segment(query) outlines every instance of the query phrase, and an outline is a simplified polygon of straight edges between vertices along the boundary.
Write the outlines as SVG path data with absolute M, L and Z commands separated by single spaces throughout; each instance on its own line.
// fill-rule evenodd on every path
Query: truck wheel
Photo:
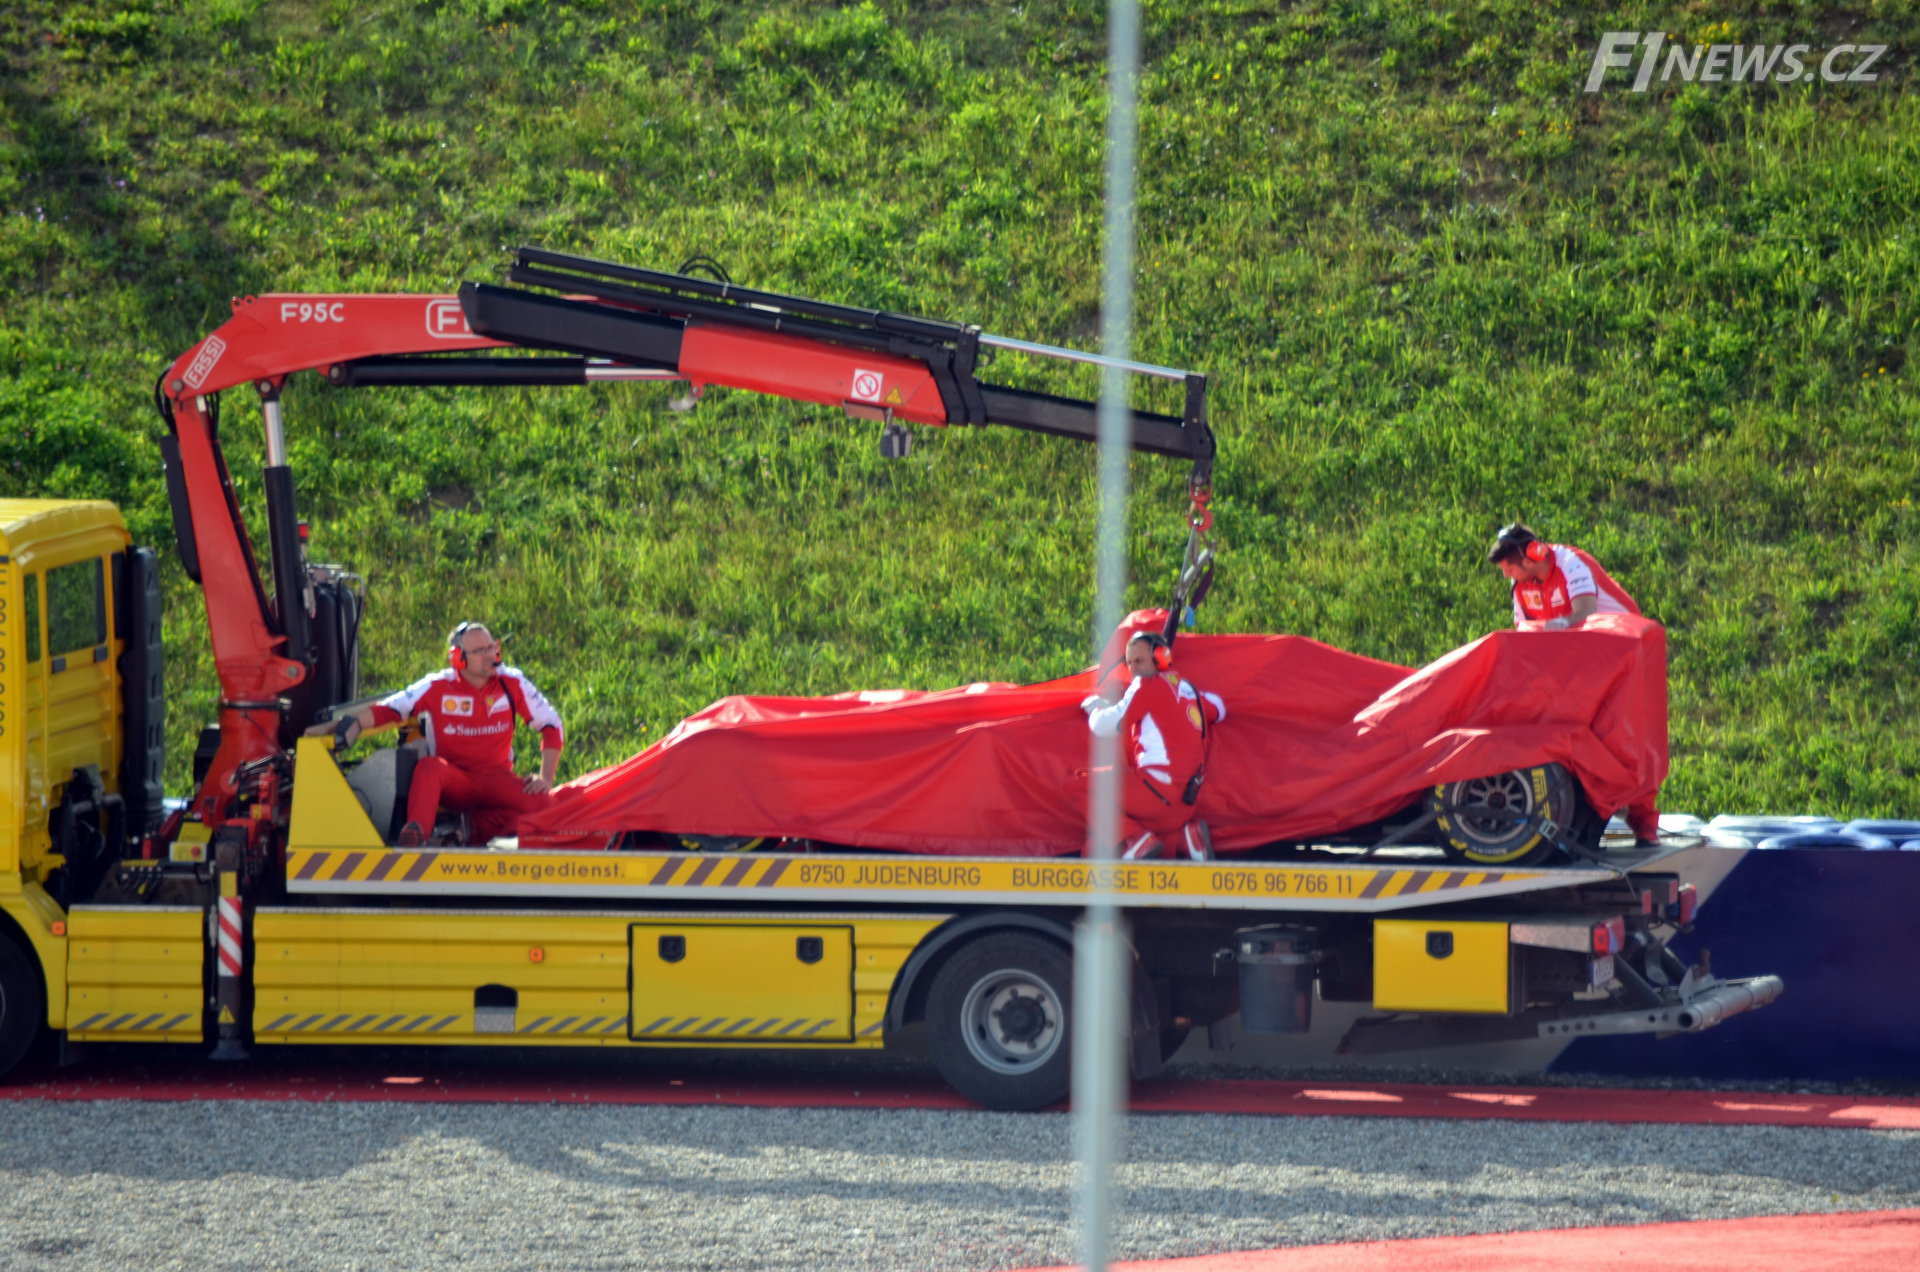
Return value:
M 32 1051 L 45 1029 L 45 998 L 38 972 L 30 958 L 10 939 L 0 936 L 0 1078 L 12 1074 Z
M 1071 960 L 1067 951 L 1053 941 L 1021 932 L 979 938 L 956 952 L 933 979 L 928 1002 L 928 1039 L 937 1069 L 959 1093 L 988 1109 L 1022 1111 L 1045 1107 L 1066 1098 L 1070 1085 Z
M 1544 860 L 1555 852 L 1555 838 L 1543 833 L 1538 821 L 1553 823 L 1556 837 L 1579 838 L 1590 818 L 1572 775 L 1556 762 L 1484 777 L 1436 785 L 1427 797 L 1427 808 L 1436 814 L 1442 849 L 1453 859 L 1479 865 L 1523 866 Z

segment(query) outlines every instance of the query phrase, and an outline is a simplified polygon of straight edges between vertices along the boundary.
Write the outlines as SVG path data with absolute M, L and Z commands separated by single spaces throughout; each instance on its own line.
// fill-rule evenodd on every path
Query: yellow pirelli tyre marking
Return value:
M 1245 908 L 1248 903 L 1282 903 L 1289 909 L 1374 911 L 1599 882 L 1613 873 L 1599 869 L 1506 870 L 1371 864 L 1308 866 L 1270 863 L 1204 862 L 1092 863 L 1075 859 L 943 858 L 827 855 L 356 849 L 291 849 L 288 890 L 298 893 L 565 896 L 606 899 L 803 900 L 886 902 L 1081 904 L 1096 885 L 1112 890 L 1123 905 L 1181 908 Z

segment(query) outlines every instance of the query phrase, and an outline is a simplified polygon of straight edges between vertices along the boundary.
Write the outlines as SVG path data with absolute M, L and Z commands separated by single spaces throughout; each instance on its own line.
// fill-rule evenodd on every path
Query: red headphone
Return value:
M 468 621 L 458 625 L 448 637 L 448 664 L 456 670 L 463 671 L 467 669 L 469 662 L 467 653 L 459 644 L 462 637 L 469 631 L 482 625 L 476 622 Z
M 1172 662 L 1170 643 L 1162 634 L 1151 632 L 1141 632 L 1131 638 L 1136 641 L 1144 641 L 1149 644 L 1155 668 L 1161 672 L 1170 669 Z
M 1551 553 L 1551 547 L 1520 523 L 1513 523 L 1501 528 L 1496 537 L 1497 543 L 1518 548 L 1526 560 L 1536 562 L 1547 560 Z

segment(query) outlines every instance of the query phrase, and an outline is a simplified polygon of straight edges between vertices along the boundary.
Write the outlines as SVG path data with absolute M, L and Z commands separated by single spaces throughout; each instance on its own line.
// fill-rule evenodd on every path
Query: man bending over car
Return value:
M 1513 609 L 1516 628 L 1535 622 L 1547 630 L 1577 629 L 1594 614 L 1621 613 L 1640 615 L 1642 610 L 1624 588 L 1614 581 L 1593 557 L 1575 546 L 1545 543 L 1525 524 L 1516 522 L 1500 529 L 1486 556 L 1512 584 Z M 1635 838 L 1636 848 L 1659 847 L 1658 811 L 1652 799 L 1627 808 L 1626 818 Z

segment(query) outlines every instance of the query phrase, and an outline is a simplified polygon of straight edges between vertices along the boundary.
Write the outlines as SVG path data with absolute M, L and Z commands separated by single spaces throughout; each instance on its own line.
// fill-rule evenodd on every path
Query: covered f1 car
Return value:
M 1414 671 L 1293 635 L 1185 635 L 1177 643 L 1177 664 L 1184 677 L 1227 700 L 1230 715 L 1213 733 L 1202 810 L 1221 854 L 1247 854 L 1303 842 L 1436 843 L 1457 859 L 1510 866 L 1594 849 L 1609 813 L 1657 793 L 1668 763 L 1665 633 L 1659 624 L 1636 616 L 1605 614 L 1570 632 L 1494 632 Z M 522 843 L 612 841 L 637 834 L 812 840 L 846 847 L 978 856 L 1077 854 L 1085 850 L 1090 746 L 1080 703 L 1101 670 L 1034 685 L 972 684 L 939 691 L 861 691 L 820 698 L 737 696 L 714 702 L 632 759 L 561 786 L 549 810 L 522 822 Z M 1164 611 L 1132 615 L 1121 631 L 1160 628 Z

